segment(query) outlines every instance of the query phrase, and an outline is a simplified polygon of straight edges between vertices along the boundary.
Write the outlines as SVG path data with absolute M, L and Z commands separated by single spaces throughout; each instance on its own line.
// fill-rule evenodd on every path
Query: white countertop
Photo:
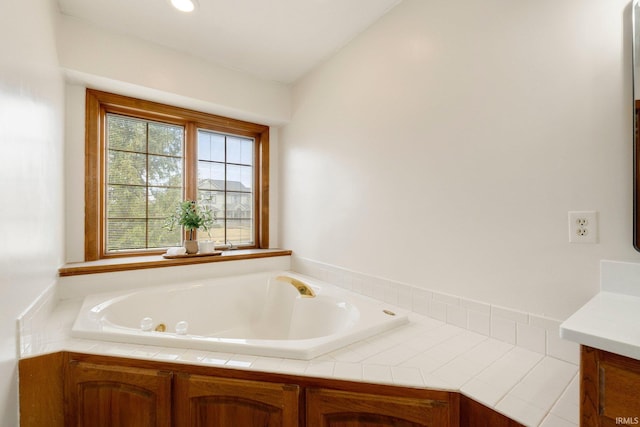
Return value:
M 560 325 L 560 334 L 562 338 L 588 346 L 640 360 L 640 297 L 616 292 L 602 291 Z
M 584 345 L 635 359 L 640 360 L 640 263 L 632 262 L 602 260 L 600 271 L 600 292 L 564 322 L 560 326 L 560 337 Z
M 579 423 L 579 382 L 577 365 L 501 341 L 418 314 L 411 314 L 409 324 L 310 360 L 299 360 L 252 356 L 195 350 L 114 343 L 70 338 L 71 326 L 83 300 L 77 298 L 60 301 L 49 315 L 44 328 L 38 328 L 21 337 L 21 354 L 23 358 L 60 351 L 68 351 L 188 364 L 346 380 L 455 391 L 463 394 L 527 426 L 554 427 L 577 427 Z

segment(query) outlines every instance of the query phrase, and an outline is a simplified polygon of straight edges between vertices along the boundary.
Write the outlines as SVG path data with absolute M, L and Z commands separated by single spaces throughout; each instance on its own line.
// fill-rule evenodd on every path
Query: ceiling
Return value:
M 198 0 L 198 7 L 195 12 L 188 14 L 173 9 L 168 0 L 57 0 L 61 13 L 78 18 L 120 34 L 126 34 L 194 55 L 223 66 L 248 73 L 260 78 L 286 83 L 294 82 L 336 51 L 377 20 L 402 0 Z

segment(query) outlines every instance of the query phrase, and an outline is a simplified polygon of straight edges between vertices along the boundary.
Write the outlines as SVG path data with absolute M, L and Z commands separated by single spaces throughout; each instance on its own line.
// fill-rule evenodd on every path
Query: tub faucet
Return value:
M 315 293 L 310 286 L 299 280 L 288 276 L 276 276 L 276 280 L 282 281 L 290 284 L 296 288 L 301 297 L 307 298 L 311 298 L 315 297 Z

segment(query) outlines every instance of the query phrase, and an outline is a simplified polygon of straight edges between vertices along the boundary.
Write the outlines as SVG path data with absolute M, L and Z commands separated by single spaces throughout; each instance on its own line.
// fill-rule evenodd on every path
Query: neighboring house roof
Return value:
M 225 181 L 223 180 L 208 179 L 200 181 L 200 188 L 210 190 L 214 190 L 225 191 Z M 247 192 L 251 192 L 251 189 L 238 181 L 227 181 L 226 191 Z

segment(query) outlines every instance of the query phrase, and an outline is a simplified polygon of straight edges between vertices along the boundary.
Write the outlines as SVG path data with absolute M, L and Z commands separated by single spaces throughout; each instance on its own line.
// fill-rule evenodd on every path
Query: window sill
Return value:
M 291 256 L 292 250 L 276 249 L 250 249 L 246 250 L 237 250 L 225 251 L 218 256 L 169 259 L 165 259 L 161 255 L 137 257 L 106 259 L 96 261 L 66 264 L 58 270 L 59 276 L 61 277 L 133 270 L 179 266 L 197 264 L 262 258 L 284 256 Z

